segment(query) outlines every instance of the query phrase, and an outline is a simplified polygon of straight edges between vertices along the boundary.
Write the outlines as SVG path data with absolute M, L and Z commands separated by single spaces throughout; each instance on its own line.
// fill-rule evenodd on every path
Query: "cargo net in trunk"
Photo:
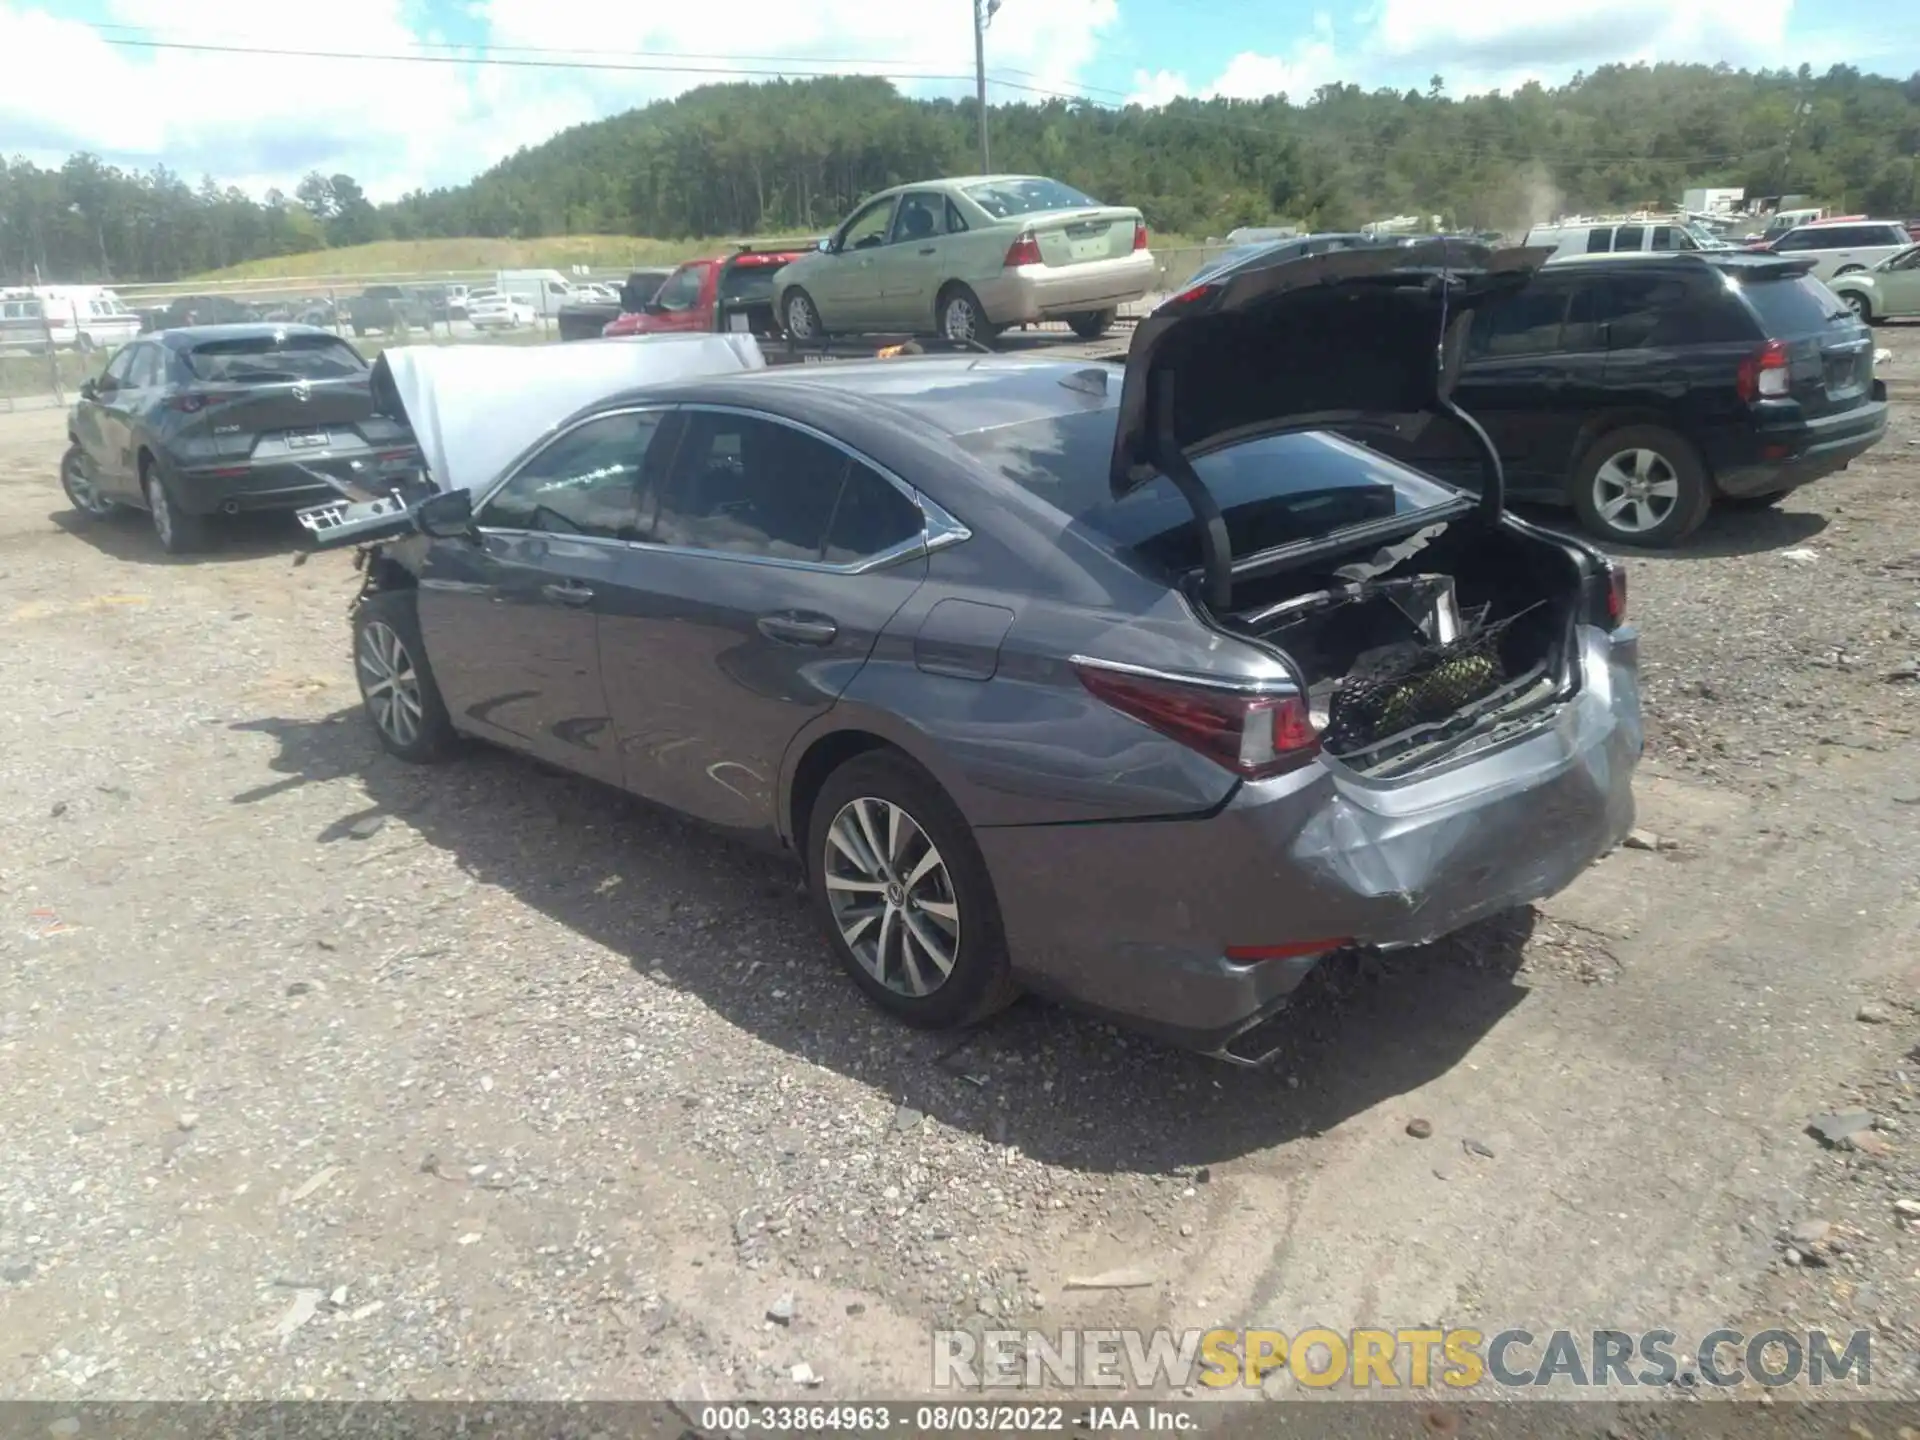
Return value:
M 1352 670 L 1337 682 L 1329 699 L 1323 745 L 1338 756 L 1368 750 L 1384 740 L 1417 727 L 1438 724 L 1497 691 L 1508 680 L 1500 644 L 1515 615 L 1439 646 L 1415 641 L 1362 655 Z

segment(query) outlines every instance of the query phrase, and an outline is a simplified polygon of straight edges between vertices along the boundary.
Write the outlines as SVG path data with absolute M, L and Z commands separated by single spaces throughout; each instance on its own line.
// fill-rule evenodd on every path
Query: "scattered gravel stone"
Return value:
M 1108 1290 L 1152 1287 L 1156 1283 L 1154 1275 L 1143 1267 L 1122 1267 L 1117 1269 L 1087 1276 L 1068 1277 L 1063 1288 L 1070 1290 Z
M 1462 1140 L 1463 1149 L 1468 1153 L 1484 1158 L 1494 1158 L 1495 1152 L 1489 1147 L 1476 1139 L 1468 1138 Z
M 383 828 L 387 817 L 382 814 L 376 813 L 358 817 L 346 827 L 346 834 L 357 841 L 371 838 Z
M 822 1382 L 821 1378 L 807 1362 L 798 1362 L 791 1367 L 790 1376 L 794 1383 L 810 1388 L 819 1386 Z
M 1872 1115 L 1864 1109 L 1818 1115 L 1810 1123 L 1810 1127 L 1821 1141 L 1830 1146 L 1839 1147 L 1858 1134 L 1869 1131 L 1872 1125 Z
M 1415 1118 L 1408 1121 L 1405 1128 L 1406 1133 L 1413 1138 L 1420 1139 L 1430 1138 L 1433 1133 L 1433 1126 L 1429 1120 L 1422 1118 Z
M 1856 1013 L 1856 1019 L 1863 1023 L 1876 1025 L 1889 1023 L 1895 1018 L 1892 1009 L 1884 1003 L 1876 1001 L 1869 1001 L 1861 1005 Z
M 765 1313 L 768 1320 L 782 1326 L 789 1326 L 797 1316 L 797 1298 L 790 1292 L 782 1295 L 769 1306 Z
M 22 1284 L 32 1278 L 36 1270 L 35 1264 L 31 1261 L 7 1263 L 6 1266 L 0 1266 L 0 1281 L 10 1284 Z
M 1920 1217 L 1920 1199 L 1902 1197 L 1894 1201 L 1893 1209 L 1903 1217 L 1912 1218 Z
M 1636 828 L 1628 833 L 1623 842 L 1626 848 L 1643 851 L 1658 851 L 1661 847 L 1661 838 L 1652 831 Z
M 105 1122 L 95 1117 L 84 1117 L 72 1122 L 70 1127 L 72 1135 L 79 1136 L 85 1136 L 97 1133 L 105 1129 Z
M 52 817 L 57 818 L 66 814 L 68 810 L 68 802 L 64 801 L 59 801 L 52 805 L 50 813 Z
M 311 994 L 314 988 L 310 982 L 302 981 L 295 981 L 289 983 L 285 988 L 285 995 L 289 998 L 295 998 Z
M 1794 1225 L 1787 1236 L 1796 1246 L 1804 1250 L 1825 1240 L 1832 1233 L 1832 1223 L 1824 1219 L 1811 1218 Z
M 178 1117 L 177 1124 L 178 1129 L 183 1132 L 189 1132 L 196 1129 L 200 1118 L 197 1112 L 185 1112 Z
M 892 1129 L 899 1134 L 916 1130 L 926 1118 L 923 1112 L 903 1103 L 897 1107 L 892 1120 Z

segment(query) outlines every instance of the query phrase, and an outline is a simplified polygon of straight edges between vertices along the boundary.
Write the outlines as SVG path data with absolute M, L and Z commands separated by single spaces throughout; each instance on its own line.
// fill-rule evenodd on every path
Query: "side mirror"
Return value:
M 415 526 L 422 534 L 435 538 L 460 538 L 471 534 L 473 529 L 472 494 L 463 488 L 436 494 L 423 502 L 414 511 Z
M 816 248 L 820 253 L 831 254 L 835 252 L 835 242 L 833 237 L 829 236 L 821 239 L 817 244 Z
M 94 378 L 89 377 L 82 380 L 78 388 L 78 392 L 81 398 L 88 400 L 92 400 L 96 398 L 99 392 L 99 386 Z

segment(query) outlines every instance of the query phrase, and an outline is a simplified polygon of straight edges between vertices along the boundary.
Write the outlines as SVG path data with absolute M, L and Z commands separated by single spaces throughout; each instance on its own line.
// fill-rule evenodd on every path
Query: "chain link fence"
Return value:
M 475 324 L 463 301 L 471 291 L 497 288 L 498 271 L 451 270 L 410 274 L 346 275 L 114 285 L 110 291 L 145 331 L 181 324 L 259 321 L 314 324 L 336 331 L 370 359 L 388 347 L 415 344 L 545 344 L 561 339 L 553 304 L 532 306 L 532 319 L 510 315 L 503 324 Z M 40 319 L 37 332 L 12 321 L 0 333 L 0 413 L 70 405 L 82 380 L 99 374 L 115 349 L 136 333 L 132 319 L 117 315 L 56 327 Z M 1124 343 L 1124 325 L 1148 311 L 1228 247 L 1222 244 L 1154 251 L 1160 275 L 1151 294 L 1121 309 L 1121 325 L 1114 333 Z M 1043 353 L 1048 344 L 1075 340 L 1064 323 L 1029 327 L 1026 353 Z M 628 271 L 595 270 L 567 274 L 570 287 L 584 282 L 607 286 L 616 298 Z

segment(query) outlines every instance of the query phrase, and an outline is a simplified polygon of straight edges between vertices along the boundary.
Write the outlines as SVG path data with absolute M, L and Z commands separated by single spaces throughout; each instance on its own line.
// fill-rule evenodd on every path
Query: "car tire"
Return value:
M 935 781 L 903 755 L 882 750 L 858 755 L 830 774 L 813 801 L 806 842 L 809 889 L 832 948 L 859 988 L 879 1007 L 917 1029 L 946 1029 L 976 1023 L 1011 1003 L 1019 992 L 1011 971 L 998 904 L 986 865 L 964 816 Z M 868 841 L 869 835 L 893 853 L 882 858 Z
M 823 324 L 816 305 L 804 289 L 794 288 L 786 293 L 782 300 L 781 319 L 788 337 L 799 344 L 826 339 Z
M 114 501 L 102 494 L 94 483 L 82 474 L 81 463 L 83 458 L 81 448 L 77 444 L 69 446 L 60 463 L 60 475 L 63 492 L 76 511 L 88 519 L 96 522 L 109 518 L 119 508 Z
M 955 344 L 974 344 L 990 346 L 999 333 L 999 328 L 989 321 L 978 297 L 968 286 L 955 282 L 942 291 L 936 305 L 936 329 L 941 338 Z
M 1607 541 L 1640 547 L 1663 548 L 1679 544 L 1705 520 L 1713 502 L 1706 469 L 1692 445 L 1679 435 L 1660 426 L 1625 426 L 1594 439 L 1574 467 L 1570 486 L 1572 503 L 1586 529 Z
M 212 538 L 211 524 L 208 517 L 189 513 L 180 508 L 157 463 L 151 457 L 143 455 L 140 464 L 140 482 L 156 537 L 165 551 L 172 555 L 188 555 L 203 551 L 210 546 Z
M 1856 291 L 1846 291 L 1841 294 L 1841 298 L 1856 319 L 1865 324 L 1871 325 L 1874 319 L 1869 298 L 1863 293 Z
M 430 763 L 444 758 L 454 750 L 456 735 L 429 662 L 419 626 L 415 593 L 409 590 L 375 591 L 358 603 L 352 619 L 353 665 L 364 708 L 378 740 L 387 753 L 412 763 Z
M 1084 340 L 1098 339 L 1109 331 L 1115 321 L 1117 313 L 1115 309 L 1110 308 L 1098 311 L 1076 313 L 1067 317 L 1067 323 L 1074 334 Z

